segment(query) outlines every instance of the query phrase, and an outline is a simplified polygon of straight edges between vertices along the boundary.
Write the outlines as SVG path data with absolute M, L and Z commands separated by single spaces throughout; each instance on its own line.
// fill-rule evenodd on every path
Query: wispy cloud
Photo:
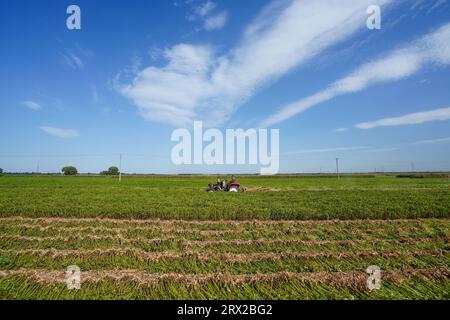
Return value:
M 97 88 L 95 85 L 91 85 L 90 87 L 91 91 L 92 101 L 96 104 L 100 102 L 100 98 L 98 93 Z
M 84 67 L 84 63 L 80 57 L 75 54 L 71 52 L 68 52 L 64 53 L 60 53 L 63 59 L 63 62 L 65 65 L 74 69 L 83 69 Z
M 74 69 L 82 69 L 86 66 L 84 60 L 91 59 L 93 58 L 94 54 L 92 50 L 83 48 L 77 43 L 76 43 L 73 49 L 65 48 L 60 54 L 62 58 L 62 63 L 67 66 Z
M 374 153 L 391 152 L 392 152 L 400 149 L 397 147 L 388 147 L 386 148 L 377 148 L 365 150 L 365 152 Z
M 204 25 L 204 29 L 208 31 L 219 30 L 223 28 L 227 21 L 228 17 L 228 16 L 227 12 L 223 12 L 216 15 L 210 17 L 205 20 Z
M 348 131 L 348 128 L 336 128 L 338 129 L 334 129 L 333 132 L 338 133 L 340 133 Z
M 302 112 L 319 104 L 330 100 L 338 96 L 358 92 L 376 84 L 397 81 L 410 76 L 420 71 L 426 64 L 446 65 L 450 64 L 450 24 L 446 24 L 434 32 L 426 35 L 414 42 L 391 52 L 379 59 L 365 64 L 360 67 L 347 76 L 335 82 L 323 90 L 313 95 L 287 105 L 281 108 L 274 114 L 270 116 L 263 121 L 262 126 L 268 127 L 286 120 Z
M 195 13 L 200 16 L 205 16 L 209 14 L 215 7 L 216 9 L 217 4 L 211 1 L 208 1 L 204 3 L 195 8 Z
M 446 137 L 448 138 L 441 138 L 435 139 L 423 140 L 412 143 L 414 145 L 432 144 L 445 143 L 446 143 L 450 142 L 450 137 Z
M 418 7 L 427 0 L 416 0 L 416 2 L 411 6 L 410 10 L 414 10 Z
M 435 121 L 450 120 L 450 108 L 443 108 L 429 111 L 413 113 L 398 117 L 386 118 L 370 122 L 366 122 L 354 125 L 357 129 L 370 129 L 382 126 L 392 126 L 407 125 L 420 124 L 426 122 Z
M 70 129 L 65 129 L 52 127 L 46 126 L 39 126 L 38 128 L 46 133 L 59 138 L 70 138 L 79 136 L 79 135 L 78 131 Z
M 338 1 L 300 0 L 276 1 L 264 9 L 258 17 L 247 27 L 238 46 L 224 55 L 218 55 L 212 46 L 202 45 L 179 44 L 165 51 L 167 66 L 149 66 L 137 73 L 134 79 L 125 83 L 115 82 L 119 92 L 133 101 L 144 118 L 151 121 L 165 122 L 175 125 L 186 125 L 195 119 L 204 121 L 208 124 L 220 125 L 227 121 L 235 110 L 262 88 L 272 83 L 325 50 L 346 39 L 364 27 L 367 18 L 366 9 L 368 5 L 374 4 L 374 0 L 342 0 Z M 380 0 L 375 2 L 383 6 L 392 0 Z
M 436 0 L 436 1 L 433 5 L 427 12 L 427 14 L 428 14 L 436 10 L 447 3 L 447 0 Z
M 186 16 L 186 19 L 190 21 L 195 21 L 199 20 L 203 22 L 203 29 L 207 31 L 211 31 L 220 30 L 224 27 L 227 22 L 228 18 L 228 12 L 224 11 L 214 14 L 215 9 L 217 8 L 217 4 L 211 1 L 207 1 L 199 5 L 193 7 L 192 13 Z M 199 31 L 200 29 L 195 30 Z
M 35 110 L 41 110 L 42 108 L 42 106 L 40 104 L 36 102 L 31 100 L 27 100 L 22 102 L 22 105 L 30 109 Z
M 291 151 L 283 153 L 285 155 L 303 154 L 316 153 L 323 153 L 336 152 L 353 151 L 357 151 L 369 149 L 369 147 L 365 146 L 350 146 L 352 147 L 347 147 L 327 148 L 317 149 L 301 150 Z

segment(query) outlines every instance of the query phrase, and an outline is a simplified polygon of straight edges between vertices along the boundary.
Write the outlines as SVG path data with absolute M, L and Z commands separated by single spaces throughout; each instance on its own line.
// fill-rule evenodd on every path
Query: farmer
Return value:
M 226 186 L 227 190 L 229 188 L 231 184 L 236 183 L 237 183 L 237 180 L 235 175 L 232 175 L 231 180 L 226 184 L 227 188 Z
M 217 184 L 220 188 L 221 189 L 225 188 L 225 181 L 221 179 L 219 178 L 221 177 L 217 177 Z

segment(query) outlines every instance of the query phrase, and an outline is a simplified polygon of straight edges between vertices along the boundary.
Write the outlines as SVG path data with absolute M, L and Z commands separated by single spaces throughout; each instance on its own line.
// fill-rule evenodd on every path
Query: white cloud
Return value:
M 204 29 L 208 31 L 219 30 L 223 28 L 227 21 L 228 17 L 228 16 L 227 12 L 223 12 L 206 19 L 204 23 Z
M 334 129 L 333 132 L 338 133 L 340 133 L 348 131 L 348 128 L 336 128 L 338 129 Z
M 163 67 L 150 66 L 138 72 L 132 81 L 127 83 L 116 82 L 117 89 L 125 96 L 132 100 L 146 120 L 167 122 L 176 125 L 186 125 L 194 120 L 204 120 L 209 124 L 220 125 L 227 121 L 234 111 L 263 87 L 273 83 L 286 74 L 326 50 L 364 28 L 367 16 L 366 9 L 369 4 L 374 4 L 373 0 L 298 0 L 290 0 L 270 4 L 247 28 L 238 46 L 226 54 L 218 56 L 211 47 L 180 44 L 166 50 L 167 65 Z M 377 4 L 384 5 L 392 0 L 378 0 Z M 194 61 L 195 68 L 188 65 L 185 61 Z
M 56 137 L 63 138 L 70 138 L 79 136 L 79 134 L 76 130 L 68 129 L 64 129 L 52 127 L 44 126 L 39 126 L 38 128 L 46 133 Z
M 197 15 L 201 16 L 205 16 L 209 14 L 217 5 L 214 2 L 208 1 L 203 4 L 197 7 L 195 11 Z
M 443 5 L 447 3 L 447 0 L 437 0 L 434 4 L 427 12 L 427 14 L 428 14 L 437 9 Z
M 28 108 L 34 110 L 41 110 L 42 108 L 42 107 L 39 103 L 29 100 L 25 101 L 23 101 L 22 104 L 23 105 Z
M 207 47 L 195 46 L 181 44 L 165 51 L 164 55 L 170 62 L 163 68 L 149 67 L 138 73 L 136 77 L 132 83 L 128 85 L 119 87 L 120 92 L 126 96 L 131 98 L 138 105 L 141 115 L 147 120 L 168 122 L 177 125 L 181 125 L 185 124 L 195 117 L 195 113 L 194 109 L 198 104 L 201 97 L 213 96 L 213 88 L 205 79 L 211 65 L 212 53 L 211 48 Z
M 268 127 L 286 120 L 297 114 L 340 95 L 354 93 L 365 89 L 376 84 L 400 80 L 410 76 L 418 72 L 427 64 L 447 65 L 450 64 L 450 24 L 446 24 L 434 32 L 426 35 L 417 41 L 413 42 L 402 48 L 393 51 L 379 59 L 365 64 L 360 67 L 347 76 L 335 82 L 325 89 L 315 94 L 280 108 L 280 110 L 263 121 L 263 126 Z
M 381 119 L 376 121 L 362 123 L 355 125 L 356 128 L 363 129 L 371 129 L 376 127 L 385 126 L 393 126 L 406 125 L 419 124 L 430 121 L 449 120 L 450 118 L 450 108 L 443 108 L 429 111 L 413 113 L 398 117 Z
M 384 148 L 370 149 L 365 151 L 365 152 L 374 153 L 391 152 L 398 150 L 400 149 L 396 147 L 387 147 L 389 148 Z
M 99 95 L 97 89 L 95 85 L 91 85 L 90 88 L 91 88 L 92 100 L 95 103 L 99 103 L 100 101 Z
M 410 10 L 414 10 L 426 0 L 416 0 L 416 2 L 411 6 Z
M 60 54 L 62 58 L 62 63 L 67 66 L 74 69 L 82 69 L 86 66 L 84 60 L 92 59 L 94 56 L 93 50 L 82 48 L 77 42 L 72 49 L 65 48 Z
M 430 144 L 445 143 L 450 142 L 450 137 L 446 137 L 448 138 L 441 138 L 435 139 L 423 140 L 412 143 L 414 145 Z
M 63 59 L 64 64 L 74 69 L 83 69 L 84 67 L 84 63 L 80 57 L 75 54 L 71 52 L 66 52 L 68 53 L 60 53 Z
M 350 147 L 345 147 L 329 148 L 317 149 L 303 150 L 291 151 L 283 153 L 283 154 L 288 155 L 298 154 L 319 153 L 337 152 L 350 151 L 357 151 L 362 150 L 369 149 L 369 147 L 363 146 L 354 146 Z

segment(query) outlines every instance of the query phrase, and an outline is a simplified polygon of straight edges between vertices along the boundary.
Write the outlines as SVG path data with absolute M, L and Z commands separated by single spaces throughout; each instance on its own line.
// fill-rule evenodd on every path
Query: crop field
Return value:
M 393 176 L 355 176 L 341 178 L 311 176 L 239 177 L 239 181 L 249 189 L 244 193 L 206 193 L 205 188 L 216 177 L 172 176 L 125 177 L 121 183 L 110 177 L 0 176 L 0 299 L 450 299 L 450 180 L 446 178 L 400 178 Z M 81 270 L 81 289 L 72 291 L 66 288 L 66 267 L 77 264 Z M 381 287 L 377 290 L 368 290 L 366 268 L 373 265 L 381 268 Z

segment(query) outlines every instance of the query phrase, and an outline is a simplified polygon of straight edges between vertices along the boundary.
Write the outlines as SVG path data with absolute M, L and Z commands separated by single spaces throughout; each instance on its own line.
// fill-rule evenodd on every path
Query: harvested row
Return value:
M 215 232 L 231 233 L 239 231 L 250 231 L 254 232 L 259 231 L 264 232 L 271 231 L 275 232 L 280 231 L 305 232 L 322 230 L 327 232 L 351 230 L 358 230 L 367 231 L 383 229 L 387 231 L 394 231 L 400 228 L 414 228 L 424 230 L 430 230 L 442 228 L 445 232 L 450 232 L 450 220 L 446 219 L 431 219 L 430 221 L 420 220 L 408 220 L 371 223 L 352 223 L 337 221 L 331 224 L 327 223 L 322 224 L 314 223 L 300 224 L 294 221 L 278 223 L 253 223 L 255 222 L 226 223 L 196 224 L 192 225 L 187 222 L 175 222 L 166 221 L 162 224 L 158 222 L 137 223 L 98 223 L 76 219 L 60 221 L 47 221 L 31 222 L 19 220 L 15 221 L 1 221 L 0 227 L 9 230 L 17 228 L 22 229 L 38 229 L 42 231 L 48 230 L 71 231 L 101 231 L 124 232 L 128 230 L 139 231 L 156 231 L 181 233 L 184 231 Z
M 198 260 L 218 260 L 230 262 L 248 262 L 262 260 L 298 259 L 319 258 L 341 258 L 364 257 L 378 256 L 385 257 L 395 257 L 401 255 L 421 256 L 425 255 L 438 257 L 442 257 L 448 254 L 447 250 L 438 249 L 422 250 L 406 250 L 402 251 L 396 250 L 386 250 L 374 251 L 370 250 L 351 252 L 295 252 L 273 253 L 214 253 L 191 251 L 186 251 L 182 253 L 166 251 L 162 252 L 151 252 L 136 248 L 128 247 L 118 247 L 120 248 L 96 249 L 82 249 L 68 250 L 46 249 L 0 249 L 0 254 L 45 256 L 50 256 L 53 258 L 59 257 L 76 256 L 93 255 L 97 256 L 105 254 L 124 255 L 132 256 L 149 261 L 156 261 L 164 259 L 180 259 L 192 257 Z
M 366 268 L 371 265 L 378 265 L 382 270 L 399 269 L 444 267 L 448 268 L 450 260 L 448 255 L 443 257 L 429 252 L 424 252 L 420 255 L 416 252 L 414 256 L 409 253 L 399 253 L 395 255 L 382 256 L 378 255 L 371 256 L 335 257 L 308 257 L 294 258 L 282 257 L 278 259 L 266 259 L 250 261 L 225 261 L 219 257 L 212 257 L 208 260 L 200 260 L 195 256 L 191 255 L 181 258 L 163 258 L 156 261 L 148 260 L 129 254 L 119 254 L 110 253 L 75 256 L 28 255 L 11 256 L 3 255 L 1 270 L 15 270 L 23 268 L 32 269 L 38 269 L 43 268 L 61 271 L 74 264 L 80 266 L 82 271 L 120 269 L 133 269 L 153 273 L 202 273 L 221 272 L 233 274 L 249 274 L 279 272 L 292 272 L 296 273 L 307 272 L 334 272 L 349 271 Z
M 13 216 L 9 217 L 0 217 L 0 222 L 23 223 L 21 222 L 53 224 L 57 222 L 66 223 L 90 223 L 95 225 L 108 223 L 118 225 L 125 225 L 129 226 L 133 224 L 142 225 L 142 224 L 163 225 L 167 225 L 171 226 L 181 224 L 188 227 L 199 226 L 215 226 L 219 225 L 238 226 L 251 224 L 252 226 L 257 225 L 261 225 L 266 226 L 271 225 L 294 226 L 299 227 L 305 225 L 334 225 L 338 224 L 353 225 L 365 225 L 363 226 L 378 225 L 413 223 L 419 224 L 428 223 L 438 223 L 445 222 L 450 223 L 450 219 L 446 218 L 404 218 L 388 220 L 384 219 L 362 219 L 342 220 L 338 219 L 320 220 L 230 220 L 190 220 L 168 219 L 153 218 L 149 219 L 123 219 L 101 218 L 73 218 L 51 217 L 34 217 Z
M 395 238 L 397 239 L 382 239 L 328 240 L 304 240 L 295 238 L 289 239 L 266 239 L 242 240 L 237 239 L 223 240 L 180 240 L 176 237 L 150 238 L 139 237 L 135 238 L 125 238 L 121 236 L 109 235 L 74 235 L 48 237 L 12 235 L 0 235 L 0 240 L 7 242 L 10 240 L 15 240 L 27 242 L 62 242 L 64 243 L 76 241 L 108 241 L 119 242 L 123 244 L 134 244 L 132 243 L 148 244 L 168 242 L 176 242 L 181 244 L 185 247 L 207 247 L 224 245 L 243 246 L 261 246 L 298 244 L 306 246 L 318 246 L 330 244 L 337 245 L 351 245 L 360 243 L 365 244 L 381 244 L 385 243 L 398 244 L 409 244 L 436 241 L 450 242 L 450 238 L 446 237 L 439 238 L 425 237 Z
M 123 245 L 130 245 L 134 248 L 144 249 L 148 251 L 161 251 L 172 250 L 184 252 L 189 249 L 195 249 L 200 251 L 219 252 L 291 252 L 314 251 L 321 250 L 340 251 L 344 249 L 348 252 L 364 249 L 378 250 L 395 249 L 399 250 L 408 249 L 447 248 L 450 238 L 415 237 L 391 239 L 369 239 L 341 240 L 304 240 L 295 238 L 279 239 L 266 239 L 244 240 L 235 239 L 225 240 L 193 240 L 181 239 L 173 237 L 149 238 L 138 237 L 134 238 L 126 238 L 115 235 L 75 235 L 46 237 L 11 235 L 0 235 L 0 248 L 5 249 L 38 249 L 42 248 L 65 249 L 87 249 L 119 247 Z
M 449 299 L 448 280 L 426 280 L 413 276 L 406 276 L 404 280 L 399 283 L 392 283 L 384 280 L 380 290 L 369 290 L 352 286 L 340 287 L 327 284 L 314 284 L 293 280 L 281 280 L 273 282 L 266 282 L 262 281 L 249 283 L 241 283 L 237 285 L 226 284 L 212 280 L 195 286 L 190 285 L 182 281 L 163 281 L 155 284 L 139 285 L 135 282 L 117 281 L 107 278 L 97 282 L 84 282 L 81 290 L 67 290 L 65 283 L 47 284 L 38 282 L 23 276 L 11 276 L 0 279 L 0 297 L 4 299 L 112 299 L 123 298 L 135 300 L 142 299 L 146 300 L 151 299 L 155 300 L 172 299 L 230 299 L 230 297 L 237 299 L 268 300 L 273 299 L 391 299 L 395 297 L 399 299 Z
M 181 281 L 185 282 L 189 285 L 198 285 L 203 283 L 212 281 L 230 285 L 235 285 L 245 283 L 292 281 L 294 280 L 311 284 L 329 284 L 335 286 L 344 286 L 358 287 L 362 289 L 366 289 L 367 273 L 363 271 L 339 272 L 313 272 L 299 273 L 285 272 L 258 274 L 243 274 L 235 275 L 224 273 L 190 274 L 180 273 L 148 273 L 137 270 L 103 270 L 101 271 L 84 271 L 82 274 L 81 283 L 97 283 L 103 280 L 108 279 L 119 282 L 121 281 L 132 282 L 142 285 L 154 284 L 166 281 Z M 450 270 L 446 268 L 429 268 L 425 269 L 389 270 L 383 273 L 383 281 L 388 281 L 392 283 L 400 284 L 409 277 L 417 277 L 423 280 L 429 280 L 436 281 L 447 280 L 450 276 Z M 53 284 L 66 282 L 66 275 L 64 271 L 60 271 L 40 269 L 22 269 L 14 270 L 0 271 L 0 278 L 15 276 L 23 276 L 34 280 L 40 283 Z
M 89 234 L 102 235 L 112 235 L 133 238 L 137 237 L 154 238 L 165 236 L 169 233 L 181 239 L 196 240 L 214 240 L 214 238 L 249 240 L 257 238 L 282 238 L 295 236 L 304 240 L 327 239 L 357 239 L 382 238 L 418 236 L 431 237 L 436 236 L 441 237 L 450 235 L 450 230 L 447 224 L 442 224 L 434 226 L 400 226 L 392 229 L 379 227 L 364 229 L 343 228 L 338 226 L 327 228 L 298 229 L 294 228 L 276 229 L 263 229 L 259 230 L 255 229 L 243 230 L 232 229 L 216 230 L 197 230 L 189 229 L 148 227 L 128 228 L 114 228 L 103 226 L 80 226 L 68 227 L 46 226 L 38 226 L 30 224 L 25 224 L 18 226 L 0 226 L 1 233 L 9 235 L 46 236 L 58 236 L 62 234 L 91 235 Z
M 65 283 L 50 284 L 40 283 L 22 276 L 11 276 L 0 279 L 0 297 L 4 299 L 112 299 L 124 298 L 134 300 L 194 299 L 206 300 L 217 299 L 245 299 L 260 300 L 285 299 L 390 299 L 394 297 L 398 299 L 449 299 L 448 280 L 425 280 L 412 276 L 408 276 L 400 283 L 392 283 L 383 280 L 381 290 L 369 290 L 352 286 L 340 287 L 327 284 L 312 284 L 295 280 L 280 280 L 276 282 L 266 282 L 262 281 L 250 283 L 242 283 L 238 285 L 226 284 L 212 280 L 193 287 L 182 281 L 164 281 L 159 283 L 146 285 L 138 285 L 134 282 L 116 281 L 106 278 L 96 283 L 84 282 L 81 290 L 67 290 Z

